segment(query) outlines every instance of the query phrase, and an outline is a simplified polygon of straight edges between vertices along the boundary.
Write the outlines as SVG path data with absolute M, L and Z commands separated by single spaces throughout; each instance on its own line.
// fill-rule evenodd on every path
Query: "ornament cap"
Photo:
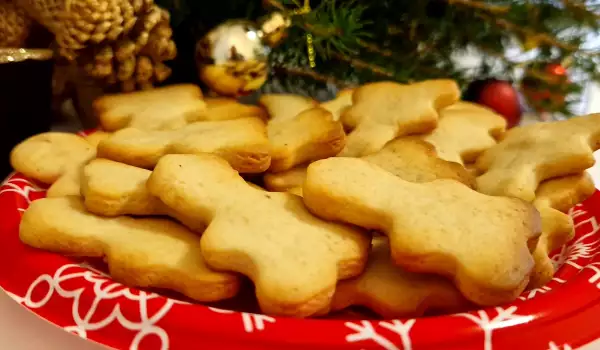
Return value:
M 292 24 L 291 18 L 280 12 L 272 12 L 259 20 L 258 25 L 259 23 L 261 37 L 264 43 L 270 47 L 274 48 L 281 44 L 287 36 L 287 30 Z

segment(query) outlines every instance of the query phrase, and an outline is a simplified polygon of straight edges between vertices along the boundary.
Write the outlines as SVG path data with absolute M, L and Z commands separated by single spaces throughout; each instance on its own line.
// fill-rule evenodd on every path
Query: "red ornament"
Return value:
M 510 82 L 499 80 L 492 80 L 481 88 L 478 98 L 476 102 L 490 108 L 504 117 L 507 121 L 507 127 L 509 128 L 515 126 L 521 121 L 522 111 L 517 91 Z

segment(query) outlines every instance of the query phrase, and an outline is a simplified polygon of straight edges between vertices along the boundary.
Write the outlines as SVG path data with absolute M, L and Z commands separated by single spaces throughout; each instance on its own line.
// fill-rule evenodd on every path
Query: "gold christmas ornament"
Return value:
M 271 48 L 279 44 L 285 38 L 287 29 L 292 23 L 287 16 L 276 12 L 260 20 L 258 24 L 244 20 L 230 20 L 214 28 L 199 41 L 196 46 L 196 62 L 200 79 L 212 90 L 221 95 L 235 97 L 246 95 L 260 88 L 266 81 L 269 73 L 268 58 Z

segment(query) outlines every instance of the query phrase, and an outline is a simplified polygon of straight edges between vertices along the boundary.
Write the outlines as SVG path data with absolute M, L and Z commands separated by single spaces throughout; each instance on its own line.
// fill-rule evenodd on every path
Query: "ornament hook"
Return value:
M 313 37 L 311 33 L 307 33 L 306 35 L 307 49 L 310 67 L 313 68 L 316 66 L 315 59 L 315 53 L 313 41 Z M 302 15 L 310 13 L 312 10 L 310 4 L 310 0 L 304 0 L 304 5 L 296 10 L 292 11 L 292 15 Z

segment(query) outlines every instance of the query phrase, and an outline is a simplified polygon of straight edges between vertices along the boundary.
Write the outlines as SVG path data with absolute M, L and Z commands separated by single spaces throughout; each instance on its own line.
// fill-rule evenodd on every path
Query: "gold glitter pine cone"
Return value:
M 84 48 L 91 43 L 100 43 L 107 40 L 115 40 L 124 35 L 128 34 L 134 27 L 140 15 L 147 13 L 153 5 L 153 0 L 16 0 L 17 4 L 23 8 L 30 15 L 52 32 L 55 36 L 57 41 L 62 48 L 67 57 L 75 55 L 72 51 Z
M 12 0 L 0 0 L 0 48 L 21 47 L 25 47 L 25 42 L 29 34 L 32 23 L 31 19 L 27 15 L 24 10 L 17 7 Z
M 126 36 L 114 42 L 108 41 L 91 45 L 81 50 L 76 51 L 75 60 L 84 70 L 88 75 L 99 81 L 104 85 L 120 84 L 123 91 L 130 91 L 138 88 L 142 89 L 151 87 L 154 83 L 163 82 L 170 74 L 170 69 L 161 62 L 176 58 L 176 46 L 172 39 L 172 31 L 169 24 L 169 17 L 168 12 L 153 4 L 148 12 L 139 17 L 135 26 Z

